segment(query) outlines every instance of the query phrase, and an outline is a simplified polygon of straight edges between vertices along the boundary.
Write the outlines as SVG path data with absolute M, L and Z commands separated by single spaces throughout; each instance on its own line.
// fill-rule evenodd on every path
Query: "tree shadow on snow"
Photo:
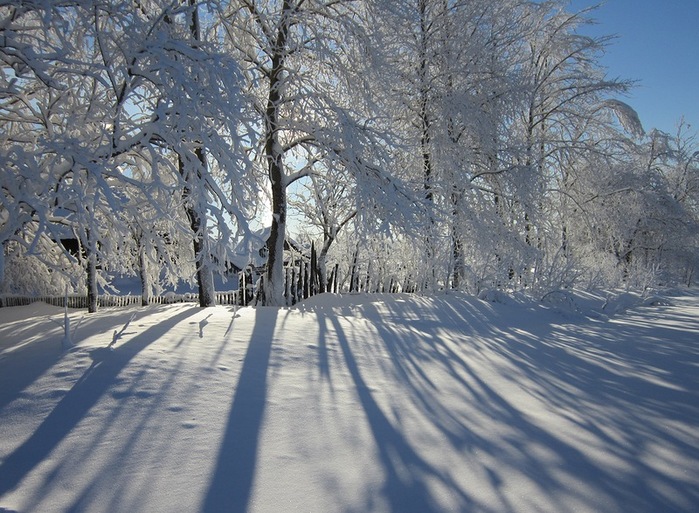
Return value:
M 5 458 L 0 467 L 0 496 L 12 490 L 38 465 L 49 455 L 86 415 L 88 412 L 113 385 L 117 376 L 137 354 L 164 335 L 176 325 L 201 310 L 197 307 L 191 307 L 148 329 L 112 350 L 106 348 L 93 350 L 90 355 L 93 361 L 90 367 L 61 400 L 26 441 Z
M 267 394 L 267 374 L 278 312 L 277 308 L 256 307 L 256 319 L 233 398 L 227 423 L 213 475 L 201 509 L 202 513 L 243 513 L 247 511 L 252 493 L 257 464 L 258 450 Z
M 43 315 L 16 320 L 5 326 L 0 326 L 0 341 L 4 338 L 31 342 L 23 345 L 0 357 L 0 411 L 15 399 L 19 395 L 64 358 L 66 352 L 61 343 L 63 337 L 62 318 L 57 312 L 53 316 Z M 70 352 L 80 350 L 79 341 L 102 334 L 106 342 L 111 339 L 112 333 L 104 333 L 103 316 L 92 316 L 78 310 L 69 310 L 75 339 L 79 344 L 71 349 Z M 134 315 L 134 309 L 125 309 L 119 312 L 111 311 L 107 314 L 115 326 L 122 326 Z M 155 311 L 159 311 L 162 307 L 136 310 L 140 321 Z
M 393 424 L 372 395 L 371 386 L 366 383 L 354 354 L 351 343 L 344 331 L 337 315 L 324 316 L 324 310 L 319 310 L 318 320 L 321 326 L 327 324 L 337 338 L 345 364 L 353 383 L 378 451 L 381 465 L 385 473 L 385 479 L 380 493 L 392 513 L 427 513 L 443 511 L 428 487 L 428 482 L 435 480 L 452 490 L 459 498 L 464 507 L 471 506 L 472 502 L 466 494 L 462 493 L 450 476 L 426 461 L 404 436 L 400 429 Z M 373 498 L 367 498 L 367 503 L 361 509 L 369 508 Z
M 493 491 L 499 498 L 498 512 L 522 511 L 522 504 L 514 504 L 504 487 L 511 476 L 524 476 L 534 482 L 543 505 L 530 498 L 533 508 L 570 512 L 583 503 L 588 511 L 687 512 L 699 501 L 699 484 L 696 477 L 658 470 L 672 467 L 672 461 L 662 461 L 662 454 L 684 454 L 689 460 L 699 461 L 697 438 L 683 434 L 682 428 L 666 429 L 666 422 L 689 423 L 696 429 L 699 416 L 696 373 L 697 351 L 689 342 L 696 332 L 690 328 L 681 334 L 657 328 L 612 326 L 588 320 L 566 325 L 565 320 L 537 306 L 527 313 L 522 306 L 493 305 L 450 297 L 407 301 L 365 305 L 366 318 L 380 321 L 373 326 L 382 340 L 396 376 L 425 415 L 449 440 L 454 449 L 472 458 L 474 475 L 487 475 Z M 332 320 L 350 372 L 380 450 L 388 478 L 384 492 L 393 512 L 436 512 L 425 484 L 428 477 L 436 477 L 458 494 L 462 511 L 494 511 L 469 496 L 468 489 L 420 461 L 419 452 L 409 446 L 372 399 L 351 356 L 350 347 L 336 320 Z M 541 413 L 561 421 L 539 421 L 516 401 L 519 396 L 543 406 Z M 448 393 L 458 393 L 463 405 L 455 412 L 450 401 L 442 401 L 436 380 L 451 384 Z M 395 474 L 390 451 L 400 452 L 413 482 Z M 496 373 L 496 383 L 489 383 L 488 374 L 473 364 L 480 361 Z M 565 425 L 574 425 L 576 436 L 583 434 L 584 442 L 565 433 Z M 399 496 L 402 489 L 413 494 L 413 500 L 403 505 Z M 484 461 L 497 461 L 497 466 L 488 466 Z M 439 366 L 439 376 L 435 375 L 434 362 Z M 622 335 L 624 344 L 613 338 Z
M 64 353 L 61 344 L 62 332 L 59 327 L 47 318 L 32 317 L 13 322 L 6 326 L 0 327 L 0 338 L 10 338 L 24 341 L 35 339 L 41 336 L 43 340 L 36 340 L 0 357 L 0 410 L 15 399 L 20 392 L 29 386 L 60 360 Z M 46 334 L 53 336 L 44 340 Z

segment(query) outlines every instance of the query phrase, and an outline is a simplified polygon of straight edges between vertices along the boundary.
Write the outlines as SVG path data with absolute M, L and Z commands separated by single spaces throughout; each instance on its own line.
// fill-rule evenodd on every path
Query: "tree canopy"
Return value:
M 0 5 L 0 293 L 59 293 L 68 285 L 94 297 L 115 272 L 141 276 L 144 297 L 181 278 L 198 282 L 202 307 L 214 304 L 212 275 L 230 270 L 233 248 L 256 247 L 255 225 L 271 223 L 261 290 L 266 305 L 286 304 L 285 268 L 296 264 L 284 256 L 288 232 L 316 243 L 319 290 L 328 290 L 332 276 L 341 289 L 433 291 L 454 288 L 476 293 L 492 287 L 540 294 L 566 287 L 628 286 L 640 287 L 694 282 L 699 256 L 699 148 L 690 127 L 680 120 L 675 135 L 644 128 L 624 96 L 633 83 L 608 76 L 598 59 L 611 40 L 583 35 L 591 12 L 571 13 L 564 2 L 417 0 L 206 0 L 90 0 L 83 2 L 9 0 Z

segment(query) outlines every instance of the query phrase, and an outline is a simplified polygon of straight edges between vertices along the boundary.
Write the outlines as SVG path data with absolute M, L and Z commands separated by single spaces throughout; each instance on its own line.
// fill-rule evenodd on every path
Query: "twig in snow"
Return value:
M 114 330 L 112 342 L 107 347 L 111 349 L 116 343 L 119 338 L 121 338 L 124 333 L 136 315 L 135 311 L 130 318 L 123 327 L 120 331 Z
M 64 336 L 61 343 L 63 349 L 69 349 L 75 345 L 74 340 L 75 335 L 84 317 L 85 316 L 81 317 L 75 326 L 71 331 L 70 317 L 68 316 L 68 312 L 67 301 L 66 303 L 63 320 L 59 321 L 55 319 L 48 318 L 53 322 L 62 327 L 64 331 Z
M 230 322 L 228 327 L 224 335 L 225 338 L 228 335 L 231 330 L 233 326 L 234 319 L 239 316 L 237 313 L 238 307 L 237 300 L 234 306 L 233 315 Z

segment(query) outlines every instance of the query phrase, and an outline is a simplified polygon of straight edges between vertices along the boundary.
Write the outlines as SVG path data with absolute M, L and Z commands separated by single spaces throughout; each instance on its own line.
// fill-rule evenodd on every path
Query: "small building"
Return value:
M 243 300 L 243 304 L 247 304 L 255 298 L 256 286 L 260 277 L 265 273 L 269 251 L 268 242 L 272 228 L 269 227 L 253 232 L 252 236 L 238 243 L 234 249 L 229 262 L 233 265 L 233 270 L 238 272 L 239 278 L 239 293 Z M 284 267 L 288 269 L 295 269 L 300 273 L 302 268 L 310 262 L 310 248 L 305 247 L 292 238 L 287 236 L 284 242 Z

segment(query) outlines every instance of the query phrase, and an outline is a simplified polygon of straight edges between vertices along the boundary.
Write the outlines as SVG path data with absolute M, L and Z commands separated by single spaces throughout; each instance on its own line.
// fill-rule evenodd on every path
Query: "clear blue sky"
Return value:
M 582 31 L 590 35 L 614 35 L 618 37 L 611 44 L 601 62 L 607 68 L 608 76 L 638 80 L 638 84 L 628 98 L 621 98 L 636 109 L 646 130 L 656 128 L 673 133 L 680 117 L 684 115 L 686 121 L 692 125 L 692 132 L 699 132 L 699 0 L 606 0 L 591 16 L 597 20 L 597 25 Z M 601 3 L 594 0 L 571 0 L 569 10 L 576 11 Z

